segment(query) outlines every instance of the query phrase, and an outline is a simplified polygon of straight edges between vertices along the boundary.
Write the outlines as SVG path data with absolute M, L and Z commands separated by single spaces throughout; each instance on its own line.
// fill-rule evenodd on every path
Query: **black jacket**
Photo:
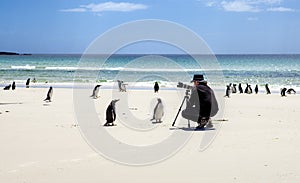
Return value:
M 197 109 L 199 109 L 199 115 L 202 117 L 211 117 L 216 115 L 219 109 L 218 106 L 218 104 L 213 91 L 206 83 L 200 83 L 200 84 L 192 89 L 191 95 L 189 100 L 188 101 L 187 107 L 194 107 Z

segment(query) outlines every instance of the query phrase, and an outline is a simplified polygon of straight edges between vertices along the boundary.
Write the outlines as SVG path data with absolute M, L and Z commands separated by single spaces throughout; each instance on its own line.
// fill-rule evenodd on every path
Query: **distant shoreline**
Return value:
M 24 53 L 24 54 L 13 52 L 0 52 L 0 55 L 31 55 L 33 54 Z
M 190 55 L 190 54 L 174 53 L 127 53 L 107 54 L 94 54 L 74 53 L 33 53 L 35 54 L 30 53 L 26 53 L 8 52 L 0 52 L 0 56 L 3 55 L 26 55 L 24 56 L 29 55 L 27 56 L 35 55 L 39 56 L 40 55 L 71 55 L 82 56 L 84 55 L 89 56 L 87 55 L 94 56 L 108 56 L 112 55 L 119 56 L 139 56 L 154 55 L 173 56 L 183 56 Z M 212 55 L 219 56 L 261 56 L 265 55 L 268 56 L 272 55 L 276 56 L 281 55 L 300 55 L 300 53 L 238 53 L 234 54 L 230 53 L 226 54 L 227 53 L 217 53 L 213 54 L 191 54 L 191 55 L 198 56 L 196 55 L 205 56 L 214 56 Z

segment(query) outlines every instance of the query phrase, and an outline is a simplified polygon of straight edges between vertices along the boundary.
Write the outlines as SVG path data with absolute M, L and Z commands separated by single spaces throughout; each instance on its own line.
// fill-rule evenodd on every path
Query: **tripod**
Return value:
M 186 90 L 186 94 L 180 106 L 175 118 L 172 124 L 172 126 L 175 126 L 176 121 L 181 110 L 184 103 L 188 98 L 189 100 L 189 90 Z M 190 128 L 190 120 L 188 120 L 188 128 Z

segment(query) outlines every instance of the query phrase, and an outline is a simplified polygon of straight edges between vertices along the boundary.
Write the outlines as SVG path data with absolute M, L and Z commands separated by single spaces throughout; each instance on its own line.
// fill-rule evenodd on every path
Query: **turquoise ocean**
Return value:
M 213 75 L 214 72 L 222 73 L 224 81 L 213 81 L 212 84 L 222 86 L 228 83 L 248 83 L 254 86 L 257 84 L 262 86 L 267 83 L 270 85 L 278 88 L 283 87 L 291 87 L 300 88 L 300 55 L 296 54 L 256 55 L 215 55 L 219 67 L 210 67 L 208 68 L 202 67 L 190 56 L 184 55 L 113 55 L 107 58 L 105 56 L 97 55 L 92 56 L 87 60 L 82 61 L 82 55 L 76 54 L 35 54 L 31 55 L 0 56 L 0 85 L 3 86 L 15 81 L 21 85 L 24 84 L 27 78 L 36 79 L 37 83 L 57 83 L 90 82 L 113 82 L 118 79 L 128 82 L 152 83 L 156 81 L 162 82 L 177 81 L 185 82 L 195 74 Z M 205 59 L 204 56 L 199 56 L 199 59 Z

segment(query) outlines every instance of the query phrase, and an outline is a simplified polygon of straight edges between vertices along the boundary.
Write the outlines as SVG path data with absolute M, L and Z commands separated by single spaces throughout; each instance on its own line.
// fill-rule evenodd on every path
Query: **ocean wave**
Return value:
M 221 71 L 226 72 L 287 72 L 285 73 L 291 72 L 289 73 L 296 72 L 300 72 L 300 70 L 298 69 L 286 69 L 278 70 L 260 69 L 256 70 L 250 69 L 232 68 L 234 69 L 220 68 L 213 68 L 209 69 L 201 68 L 146 68 L 138 68 L 116 67 L 106 67 L 102 68 L 92 67 L 86 67 L 64 66 L 37 66 L 39 67 L 29 65 L 17 66 L 13 66 L 13 65 L 9 68 L 0 68 L 0 70 L 32 70 L 41 71 L 45 70 L 50 71 L 113 71 L 134 72 L 217 72 Z
M 135 72 L 190 72 L 207 71 L 211 70 L 212 71 L 221 71 L 221 69 L 194 69 L 174 68 L 170 68 L 172 69 L 166 68 L 136 68 L 116 67 L 108 67 L 104 68 L 90 67 L 65 67 L 55 66 L 39 67 L 27 65 L 25 66 L 11 66 L 11 68 L 1 68 L 1 70 L 27 70 L 31 69 L 41 70 L 56 71 L 54 70 L 67 71 L 78 71 L 76 70 L 83 71 L 116 71 Z
M 222 69 L 195 69 L 177 68 L 130 68 L 122 67 L 118 67 L 116 68 L 100 68 L 99 71 L 117 71 L 134 72 L 195 72 L 212 71 L 222 71 Z
M 36 66 L 24 65 L 26 66 L 11 66 L 11 69 L 24 70 L 32 70 L 36 69 Z
M 76 70 L 79 68 L 75 67 L 58 67 L 55 66 L 51 67 L 46 67 L 43 69 L 48 70 Z

